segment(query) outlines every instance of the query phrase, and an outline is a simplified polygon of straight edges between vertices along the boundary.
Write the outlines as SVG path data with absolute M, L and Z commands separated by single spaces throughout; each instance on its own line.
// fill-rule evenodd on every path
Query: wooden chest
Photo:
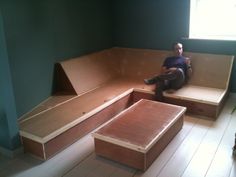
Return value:
M 156 158 L 163 150 L 183 126 L 183 118 L 186 108 L 179 106 L 142 99 L 127 109 L 122 112 L 118 115 L 110 122 L 105 125 L 93 134 L 95 143 L 95 150 L 96 154 L 113 160 L 130 166 L 138 169 L 145 170 L 149 167 Z

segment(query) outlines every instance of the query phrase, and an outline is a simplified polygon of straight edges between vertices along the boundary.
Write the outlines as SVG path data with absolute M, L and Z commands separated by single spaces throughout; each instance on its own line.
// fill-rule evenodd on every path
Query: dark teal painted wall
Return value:
M 114 27 L 113 25 L 114 33 L 114 42 L 113 40 L 115 46 L 136 48 L 165 49 L 171 49 L 171 44 L 175 41 L 181 41 L 184 45 L 185 50 L 188 51 L 214 53 L 236 55 L 236 41 L 217 41 L 195 40 L 190 40 L 182 39 L 188 37 L 189 19 L 189 0 L 177 0 L 179 1 L 168 0 L 114 0 L 113 5 Z M 235 61 L 233 68 L 231 79 L 231 92 L 236 92 L 236 63 Z
M 180 0 L 176 1 L 168 0 L 127 0 L 129 1 L 121 0 L 115 0 L 113 4 L 114 12 L 114 34 L 115 32 L 114 40 L 114 44 L 117 46 L 144 48 L 164 49 L 169 48 L 172 42 L 178 40 L 180 36 L 183 37 L 188 31 L 188 20 L 189 18 L 185 11 L 188 11 L 188 0 Z
M 3 18 L 9 59 L 13 82 L 15 96 L 16 98 L 16 107 L 18 116 L 20 116 L 28 111 L 45 99 L 51 94 L 52 88 L 53 71 L 54 63 L 60 60 L 78 56 L 90 52 L 112 47 L 112 41 L 111 18 L 110 14 L 111 6 L 110 0 L 44 0 L 40 1 L 22 0 L 10 0 L 12 1 L 4 0 L 1 4 Z
M 7 50 L 5 40 L 4 25 L 3 27 L 1 11 L 0 12 L 0 146 L 12 150 L 20 145 L 20 142 L 18 136 L 18 131 L 17 118 L 15 106 L 15 100 L 13 91 L 12 82 L 9 64 L 8 59 Z
M 24 1 L 11 0 L 13 1 L 6 1 L 1 4 L 3 18 L 5 31 L 5 35 L 12 78 L 14 91 L 16 102 L 16 107 L 18 116 L 22 115 L 48 96 L 50 95 L 53 69 L 53 64 L 55 61 L 53 43 L 53 32 L 50 26 L 52 22 L 48 11 L 47 4 L 44 4 L 42 0 L 37 2 L 22 0 Z
M 112 31 L 111 0 L 73 0 L 74 4 L 67 0 L 64 0 L 55 4 L 59 4 L 54 9 L 54 36 L 55 34 L 54 41 L 56 50 L 55 54 L 57 59 L 60 59 L 77 56 L 86 53 L 112 47 Z
M 8 149 L 13 149 L 19 146 L 18 128 L 16 119 L 31 109 L 50 96 L 52 91 L 53 70 L 55 62 L 88 53 L 112 47 L 112 29 L 111 0 L 43 0 L 39 1 L 23 0 L 0 0 L 1 17 L 0 30 L 1 42 L 0 56 L 1 61 L 0 70 L 1 74 L 0 111 L 0 146 L 4 147 Z

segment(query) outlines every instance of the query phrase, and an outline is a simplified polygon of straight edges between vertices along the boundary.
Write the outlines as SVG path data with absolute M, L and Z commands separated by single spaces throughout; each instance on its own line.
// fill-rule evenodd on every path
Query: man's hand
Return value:
M 186 57 L 185 60 L 186 58 L 186 62 L 187 66 L 191 66 L 191 62 L 190 58 Z
M 192 75 L 192 71 L 191 62 L 190 58 L 186 57 L 187 73 L 187 78 L 190 79 Z
M 175 70 L 178 68 L 174 67 L 167 69 L 166 67 L 162 67 L 161 70 L 161 74 L 165 74 L 175 72 L 173 71 L 177 71 Z
M 166 73 L 171 73 L 177 70 L 177 68 L 176 67 L 172 67 L 168 69 L 166 69 Z

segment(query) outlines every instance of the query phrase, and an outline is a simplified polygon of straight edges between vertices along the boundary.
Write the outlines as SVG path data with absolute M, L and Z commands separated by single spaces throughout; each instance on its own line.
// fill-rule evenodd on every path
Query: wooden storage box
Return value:
M 145 170 L 149 167 L 156 158 L 168 144 L 178 132 L 182 128 L 183 122 L 183 118 L 186 108 L 184 107 L 178 106 L 142 99 L 118 115 L 110 122 L 105 125 L 93 134 L 95 143 L 95 150 L 96 154 L 116 161 L 130 166 L 138 169 Z

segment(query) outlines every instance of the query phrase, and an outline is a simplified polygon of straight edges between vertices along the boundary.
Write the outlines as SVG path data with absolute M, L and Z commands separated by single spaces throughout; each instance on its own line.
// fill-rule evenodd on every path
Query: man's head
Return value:
M 181 43 L 177 42 L 173 44 L 173 49 L 175 57 L 176 56 L 182 56 L 183 50 L 183 45 Z

